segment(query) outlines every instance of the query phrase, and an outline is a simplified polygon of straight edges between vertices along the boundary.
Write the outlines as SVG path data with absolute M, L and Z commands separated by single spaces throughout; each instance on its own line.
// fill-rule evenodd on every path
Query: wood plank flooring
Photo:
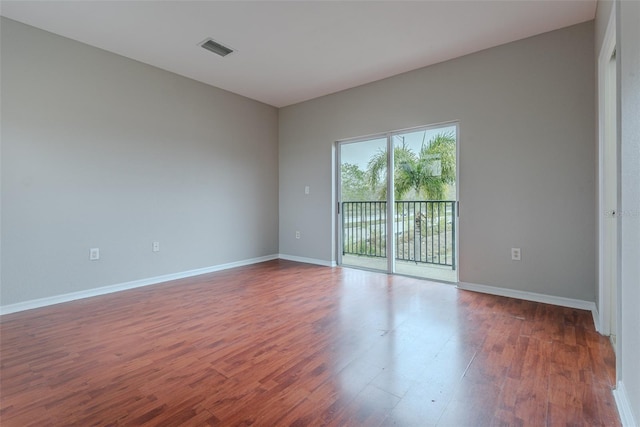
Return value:
M 2 426 L 182 425 L 267 426 L 565 426 L 620 425 L 611 390 L 615 382 L 614 355 L 608 340 L 595 332 L 590 312 L 457 290 L 454 286 L 343 268 L 328 268 L 278 260 L 123 292 L 2 316 L 0 323 L 0 422 Z

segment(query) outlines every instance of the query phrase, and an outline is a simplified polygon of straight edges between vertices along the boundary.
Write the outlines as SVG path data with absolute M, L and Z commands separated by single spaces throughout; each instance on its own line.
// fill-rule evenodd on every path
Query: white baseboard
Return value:
M 199 275 L 234 268 L 254 264 L 271 260 L 278 259 L 276 254 L 202 268 L 143 279 L 92 289 L 43 298 L 2 306 L 0 306 L 0 315 L 8 314 L 31 309 L 97 296 L 116 292 L 165 282 Z
M 284 254 L 279 254 L 279 258 L 281 259 L 298 262 L 319 265 L 329 267 L 336 267 L 336 262 L 332 262 L 313 258 L 302 257 Z
M 631 409 L 631 404 L 628 397 L 623 381 L 619 381 L 616 388 L 613 392 L 616 403 L 623 427 L 638 427 L 638 424 L 637 424 Z
M 471 283 L 463 282 L 458 282 L 458 288 L 465 290 L 473 291 L 495 295 L 502 296 L 554 305 L 591 311 L 597 331 L 599 325 L 597 308 L 594 302 L 555 296 L 511 289 L 497 287 Z

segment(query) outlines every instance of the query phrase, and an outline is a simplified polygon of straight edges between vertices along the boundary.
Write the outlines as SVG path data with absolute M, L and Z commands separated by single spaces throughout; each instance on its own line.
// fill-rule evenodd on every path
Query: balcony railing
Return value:
M 394 226 L 395 260 L 449 266 L 455 270 L 456 201 L 395 201 L 394 206 Z M 387 236 L 387 203 L 383 201 L 366 201 L 364 202 L 342 202 L 343 254 L 387 258 L 386 240 Z

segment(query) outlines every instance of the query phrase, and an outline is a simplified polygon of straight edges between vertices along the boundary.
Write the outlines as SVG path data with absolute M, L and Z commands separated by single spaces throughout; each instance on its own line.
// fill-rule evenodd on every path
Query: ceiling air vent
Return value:
M 233 50 L 214 41 L 210 39 L 208 39 L 201 44 L 201 48 L 202 47 L 223 57 L 233 52 Z

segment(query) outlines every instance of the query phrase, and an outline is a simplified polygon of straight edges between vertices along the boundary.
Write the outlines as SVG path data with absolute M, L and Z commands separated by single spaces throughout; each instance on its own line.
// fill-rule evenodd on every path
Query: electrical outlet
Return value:
M 304 189 L 305 194 L 308 195 L 310 194 L 310 186 L 308 185 L 306 185 Z
M 160 250 L 160 246 L 159 242 L 153 242 L 152 245 L 152 251 L 155 252 L 159 252 Z
M 100 256 L 99 252 L 99 248 L 91 248 L 90 250 L 89 259 L 93 261 L 98 260 L 99 260 Z
M 295 233 L 295 237 L 296 239 L 300 239 L 301 238 L 301 234 L 300 231 L 296 231 Z
M 513 260 L 520 261 L 521 259 L 521 249 L 519 248 L 511 248 L 511 259 Z

